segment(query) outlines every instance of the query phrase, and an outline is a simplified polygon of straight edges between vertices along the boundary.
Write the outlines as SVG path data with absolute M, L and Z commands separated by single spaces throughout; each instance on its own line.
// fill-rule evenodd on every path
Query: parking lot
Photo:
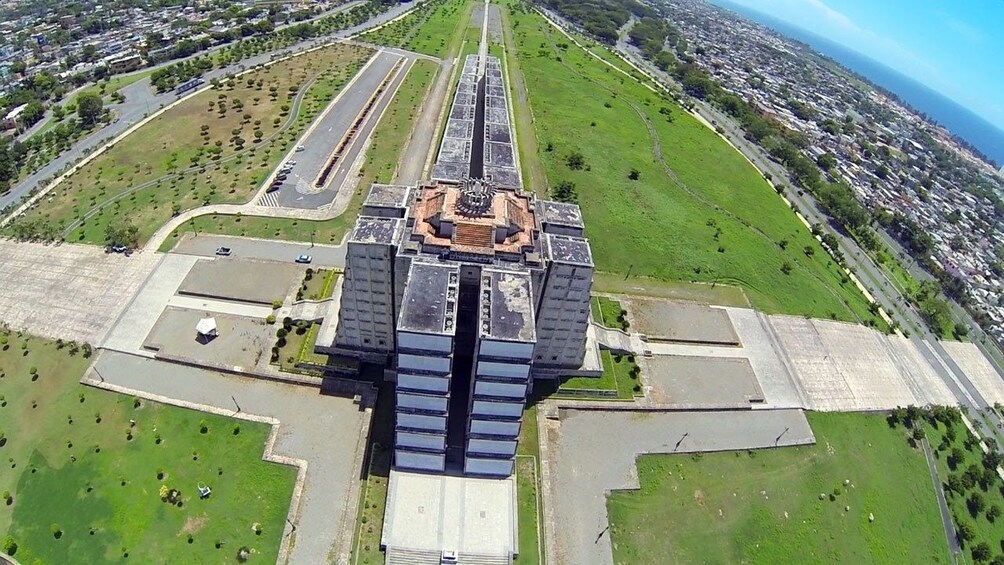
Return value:
M 288 162 L 292 165 L 282 174 L 283 180 L 277 185 L 278 189 L 263 195 L 259 201 L 261 205 L 308 209 L 317 209 L 331 204 L 336 197 L 347 172 L 386 105 L 379 104 L 370 111 L 367 125 L 357 132 L 329 175 L 322 182 L 318 183 L 322 171 L 370 100 L 399 60 L 403 59 L 398 55 L 380 51 L 343 91 L 332 106 L 314 124 L 300 143 L 302 150 L 293 152 Z M 391 98 L 384 95 L 380 100 L 386 102 Z

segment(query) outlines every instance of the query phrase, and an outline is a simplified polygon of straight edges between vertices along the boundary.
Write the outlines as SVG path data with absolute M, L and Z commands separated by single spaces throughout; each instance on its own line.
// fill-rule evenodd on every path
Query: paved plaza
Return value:
M 658 367 L 660 357 L 699 357 L 708 361 L 725 358 L 748 360 L 763 394 L 765 408 L 799 407 L 823 411 L 861 411 L 890 409 L 898 406 L 936 404 L 956 404 L 957 400 L 921 348 L 924 343 L 899 336 L 890 336 L 862 325 L 781 315 L 766 316 L 749 309 L 725 307 L 742 345 L 738 347 L 676 343 L 649 343 L 648 347 L 655 357 L 647 362 Z M 971 344 L 952 343 L 950 351 L 957 351 L 959 363 L 987 398 L 1004 398 L 1004 386 L 977 348 Z M 654 373 L 648 377 L 654 391 L 659 392 L 664 377 Z M 722 388 L 721 393 L 722 407 L 731 406 L 727 402 L 732 391 Z
M 966 374 L 969 379 L 978 390 L 986 401 L 991 405 L 997 402 L 1004 402 L 1004 382 L 988 360 L 976 346 L 971 343 L 942 341 L 942 345 L 951 357 Z
M 658 404 L 694 408 L 748 407 L 764 401 L 764 394 L 760 387 L 749 360 L 745 358 L 716 358 L 685 356 L 658 356 L 647 360 L 650 376 L 652 402 Z
M 557 565 L 613 565 L 606 507 L 606 496 L 611 490 L 639 488 L 635 460 L 639 454 L 731 450 L 810 444 L 815 440 L 807 421 L 800 410 L 772 410 L 717 412 L 616 412 L 561 410 L 559 421 L 547 420 L 547 428 L 550 505 L 546 519 L 549 525 L 549 538 Z
M 222 257 L 217 259 L 200 261 L 195 263 L 177 290 L 179 294 L 269 305 L 276 301 L 283 301 L 294 285 L 302 279 L 306 267 L 293 263 L 279 263 Z
M 136 253 L 129 257 L 120 254 L 106 253 L 103 248 L 88 245 L 19 243 L 0 239 L 0 257 L 4 258 L 0 272 L 0 321 L 17 330 L 25 330 L 39 336 L 97 344 L 101 342 L 127 303 L 160 260 L 160 256 L 150 253 Z
M 303 488 L 294 522 L 292 546 L 288 562 L 298 564 L 328 563 L 328 559 L 346 561 L 350 550 L 362 457 L 371 411 L 354 403 L 351 397 L 325 396 L 313 388 L 228 375 L 104 350 L 96 362 L 97 373 L 105 383 L 160 397 L 169 403 L 173 400 L 214 407 L 232 415 L 239 406 L 242 413 L 275 418 L 280 422 L 272 453 L 305 461 L 307 465 Z M 359 383 L 355 391 L 367 396 L 371 394 L 369 387 Z M 288 527 L 284 535 L 291 535 L 292 528 Z
M 229 247 L 232 251 L 232 258 L 243 259 L 253 259 L 292 263 L 302 254 L 310 255 L 312 259 L 311 266 L 315 268 L 324 267 L 345 267 L 345 245 L 313 245 L 308 242 L 292 242 L 251 238 L 233 236 L 203 235 L 196 236 L 186 232 L 171 253 L 215 257 L 218 247 Z
M 695 303 L 633 297 L 628 302 L 631 314 L 634 319 L 634 330 L 646 335 L 650 340 L 658 340 L 714 344 L 739 345 L 740 341 L 727 312 L 721 308 Z
M 169 306 L 161 315 L 143 345 L 145 349 L 155 351 L 158 358 L 190 362 L 223 370 L 242 372 L 253 369 L 270 348 L 274 340 L 274 326 L 266 325 L 263 318 L 255 319 L 232 315 L 179 308 Z M 209 340 L 199 340 L 194 327 L 203 317 L 211 316 L 217 324 L 218 336 Z

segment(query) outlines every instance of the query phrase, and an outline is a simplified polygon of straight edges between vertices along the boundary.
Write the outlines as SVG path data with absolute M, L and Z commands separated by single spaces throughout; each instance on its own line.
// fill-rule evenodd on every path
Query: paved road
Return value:
M 331 203 L 335 197 L 341 184 L 335 182 L 339 172 L 343 178 L 345 172 L 351 165 L 349 151 L 341 158 L 336 171 L 332 171 L 321 188 L 314 185 L 320 173 L 370 99 L 400 59 L 397 55 L 380 52 L 369 62 L 365 68 L 339 96 L 334 105 L 328 109 L 322 117 L 312 125 L 310 131 L 299 143 L 304 147 L 303 151 L 293 153 L 291 162 L 296 162 L 278 190 L 266 197 L 282 207 L 301 208 L 318 208 Z M 372 129 L 372 123 L 370 127 L 356 134 L 349 149 L 356 145 L 355 141 L 364 139 Z M 375 107 L 369 115 L 379 117 Z
M 6 195 L 0 196 L 0 210 L 19 201 L 40 185 L 40 181 L 54 176 L 64 169 L 100 146 L 105 140 L 109 140 L 124 132 L 133 124 L 143 119 L 144 115 L 152 114 L 164 105 L 195 92 L 191 91 L 180 97 L 171 92 L 156 94 L 151 87 L 149 77 L 120 89 L 126 102 L 112 106 L 116 120 L 80 140 L 72 147 L 38 171 L 14 186 Z M 279 54 L 290 54 L 320 46 L 333 40 L 346 38 L 400 16 L 421 3 L 415 2 L 400 4 L 362 24 L 324 36 L 304 41 L 297 44 L 249 58 L 221 69 L 214 69 L 203 76 L 207 83 L 214 78 L 220 78 L 229 73 L 235 73 L 272 60 Z
M 227 236 L 186 234 L 173 249 L 172 253 L 210 257 L 215 257 L 217 249 L 222 246 L 231 248 L 233 253 L 231 257 L 247 258 L 283 262 L 293 262 L 300 254 L 309 254 L 312 258 L 311 266 L 345 268 L 345 245 L 313 245 L 305 242 L 301 243 Z
M 613 563 L 608 526 L 606 497 L 609 490 L 638 488 L 635 458 L 642 453 L 682 453 L 760 448 L 814 443 L 815 439 L 802 410 L 776 410 L 724 412 L 657 412 L 641 414 L 627 411 L 615 412 L 562 410 L 558 427 L 545 430 L 551 442 L 548 455 L 551 475 L 549 482 L 552 515 L 546 517 L 556 531 L 556 565 L 609 565 Z
M 110 351 L 102 351 L 94 368 L 105 382 L 159 396 L 219 408 L 233 414 L 236 402 L 244 413 L 279 419 L 280 425 L 273 452 L 279 455 L 304 460 L 308 463 L 298 514 L 294 516 L 295 536 L 288 562 L 295 564 L 327 563 L 330 556 L 344 557 L 350 549 L 355 497 L 363 445 L 368 427 L 369 413 L 354 405 L 350 398 L 321 395 L 315 388 L 277 383 L 223 374 Z

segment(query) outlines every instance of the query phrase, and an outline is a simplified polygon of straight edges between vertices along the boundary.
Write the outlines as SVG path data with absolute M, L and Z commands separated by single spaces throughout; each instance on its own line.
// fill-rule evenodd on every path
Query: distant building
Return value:
M 470 475 L 506 477 L 511 475 L 525 397 L 533 379 L 572 374 L 600 376 L 596 348 L 587 348 L 591 287 L 594 267 L 579 208 L 573 204 L 540 200 L 520 189 L 500 74 L 495 87 L 484 75 L 498 69 L 498 60 L 490 56 L 480 66 L 476 56 L 469 56 L 464 71 L 481 69 L 466 88 L 458 91 L 432 182 L 414 187 L 373 184 L 348 243 L 338 323 L 331 351 L 387 365 L 396 375 L 395 467 L 403 469 L 443 473 L 451 462 Z M 486 117 L 486 109 L 501 109 Z
M 106 60 L 106 64 L 108 68 L 109 74 L 119 74 L 128 72 L 139 69 L 143 64 L 143 58 L 137 53 L 125 53 L 127 54 L 118 55 L 111 57 Z

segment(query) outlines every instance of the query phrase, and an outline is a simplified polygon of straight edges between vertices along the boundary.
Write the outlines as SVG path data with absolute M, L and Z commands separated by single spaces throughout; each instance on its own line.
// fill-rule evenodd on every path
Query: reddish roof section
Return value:
M 536 223 L 530 196 L 513 190 L 496 189 L 487 213 L 480 215 L 469 214 L 458 206 L 461 189 L 459 185 L 442 183 L 421 187 L 411 210 L 415 221 L 412 238 L 421 240 L 424 245 L 443 247 L 460 251 L 492 255 L 496 253 L 520 253 L 526 248 L 532 248 Z M 500 243 L 497 239 L 497 234 L 504 235 Z

